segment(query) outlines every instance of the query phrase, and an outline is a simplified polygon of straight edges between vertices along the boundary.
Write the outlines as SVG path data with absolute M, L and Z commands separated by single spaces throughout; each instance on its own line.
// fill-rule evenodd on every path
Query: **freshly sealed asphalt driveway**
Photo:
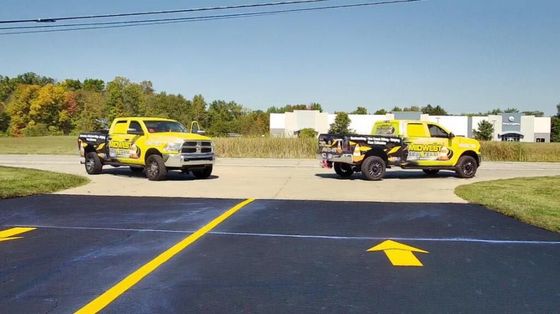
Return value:
M 553 313 L 560 309 L 560 235 L 529 226 L 476 205 L 458 204 L 349 202 L 266 200 L 215 199 L 50 195 L 0 201 L 0 313 L 67 312 L 101 310 L 110 313 L 244 313 L 451 312 L 530 312 Z M 15 229 L 19 227 L 37 228 L 33 230 Z M 382 243 L 372 253 L 367 250 Z M 409 263 L 416 266 L 397 266 Z

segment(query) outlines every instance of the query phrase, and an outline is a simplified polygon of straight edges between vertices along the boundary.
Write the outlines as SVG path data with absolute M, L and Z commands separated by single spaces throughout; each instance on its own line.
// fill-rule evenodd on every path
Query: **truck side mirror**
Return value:
M 451 131 L 448 135 L 448 138 L 451 139 L 455 137 L 455 136 Z
M 200 130 L 200 126 L 198 122 L 199 121 L 192 121 L 191 124 L 191 128 L 190 132 L 193 133 L 201 134 L 205 134 L 205 131 L 201 129 Z

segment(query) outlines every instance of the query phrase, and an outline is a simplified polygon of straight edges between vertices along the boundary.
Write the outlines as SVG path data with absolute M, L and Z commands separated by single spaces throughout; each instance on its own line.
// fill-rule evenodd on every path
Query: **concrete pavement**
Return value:
M 355 174 L 350 180 L 339 179 L 332 170 L 320 168 L 318 160 L 294 159 L 248 159 L 218 158 L 212 177 L 206 180 L 196 180 L 191 176 L 175 173 L 170 174 L 167 181 L 159 182 L 151 182 L 141 175 L 133 173 L 126 167 L 115 168 L 105 165 L 103 174 L 87 177 L 92 180 L 91 184 L 59 192 L 63 194 L 88 195 L 124 196 L 198 197 L 213 198 L 241 198 L 315 200 L 401 202 L 428 202 L 465 203 L 453 192 L 456 186 L 481 181 L 518 177 L 560 175 L 560 163 L 483 162 L 475 179 L 468 180 L 456 178 L 452 172 L 443 172 L 437 177 L 426 177 L 420 170 L 403 170 L 399 168 L 389 169 L 384 181 L 374 182 L 362 180 L 360 174 Z M 0 165 L 41 169 L 87 176 L 83 166 L 79 162 L 79 156 L 31 155 L 0 155 Z

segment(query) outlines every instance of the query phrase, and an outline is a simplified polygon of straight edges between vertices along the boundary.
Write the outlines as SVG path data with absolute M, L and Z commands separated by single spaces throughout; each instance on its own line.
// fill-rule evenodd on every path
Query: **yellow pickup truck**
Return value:
M 334 167 L 335 173 L 344 178 L 350 177 L 355 172 L 361 172 L 366 180 L 380 180 L 384 177 L 386 169 L 392 166 L 396 166 L 406 169 L 421 169 L 428 175 L 434 176 L 441 170 L 453 170 L 460 178 L 471 178 L 475 176 L 477 169 L 481 162 L 480 143 L 474 139 L 457 136 L 438 124 L 426 121 L 408 120 L 389 120 L 375 122 L 371 135 L 350 135 L 320 134 L 319 139 L 319 147 L 318 158 L 322 160 L 323 167 Z
M 169 170 L 180 170 L 186 173 L 190 172 L 197 178 L 203 179 L 210 177 L 215 159 L 213 143 L 210 138 L 202 135 L 196 122 L 192 123 L 191 130 L 187 130 L 182 124 L 174 120 L 149 117 L 122 117 L 114 120 L 108 130 L 93 132 L 81 133 L 78 138 L 78 145 L 87 174 L 98 174 L 102 172 L 103 165 L 122 166 L 128 166 L 134 172 L 144 172 L 149 180 L 156 181 L 165 179 Z

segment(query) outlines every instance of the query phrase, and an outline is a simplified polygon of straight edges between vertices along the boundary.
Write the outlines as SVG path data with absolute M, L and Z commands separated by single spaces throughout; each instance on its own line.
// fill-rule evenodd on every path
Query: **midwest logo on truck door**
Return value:
M 136 142 L 143 137 L 138 134 L 131 134 L 134 133 L 143 133 L 141 126 L 137 121 L 132 121 L 122 120 L 116 122 L 113 134 L 109 142 L 109 154 L 111 158 L 127 160 L 133 160 L 141 158 L 141 151 Z

